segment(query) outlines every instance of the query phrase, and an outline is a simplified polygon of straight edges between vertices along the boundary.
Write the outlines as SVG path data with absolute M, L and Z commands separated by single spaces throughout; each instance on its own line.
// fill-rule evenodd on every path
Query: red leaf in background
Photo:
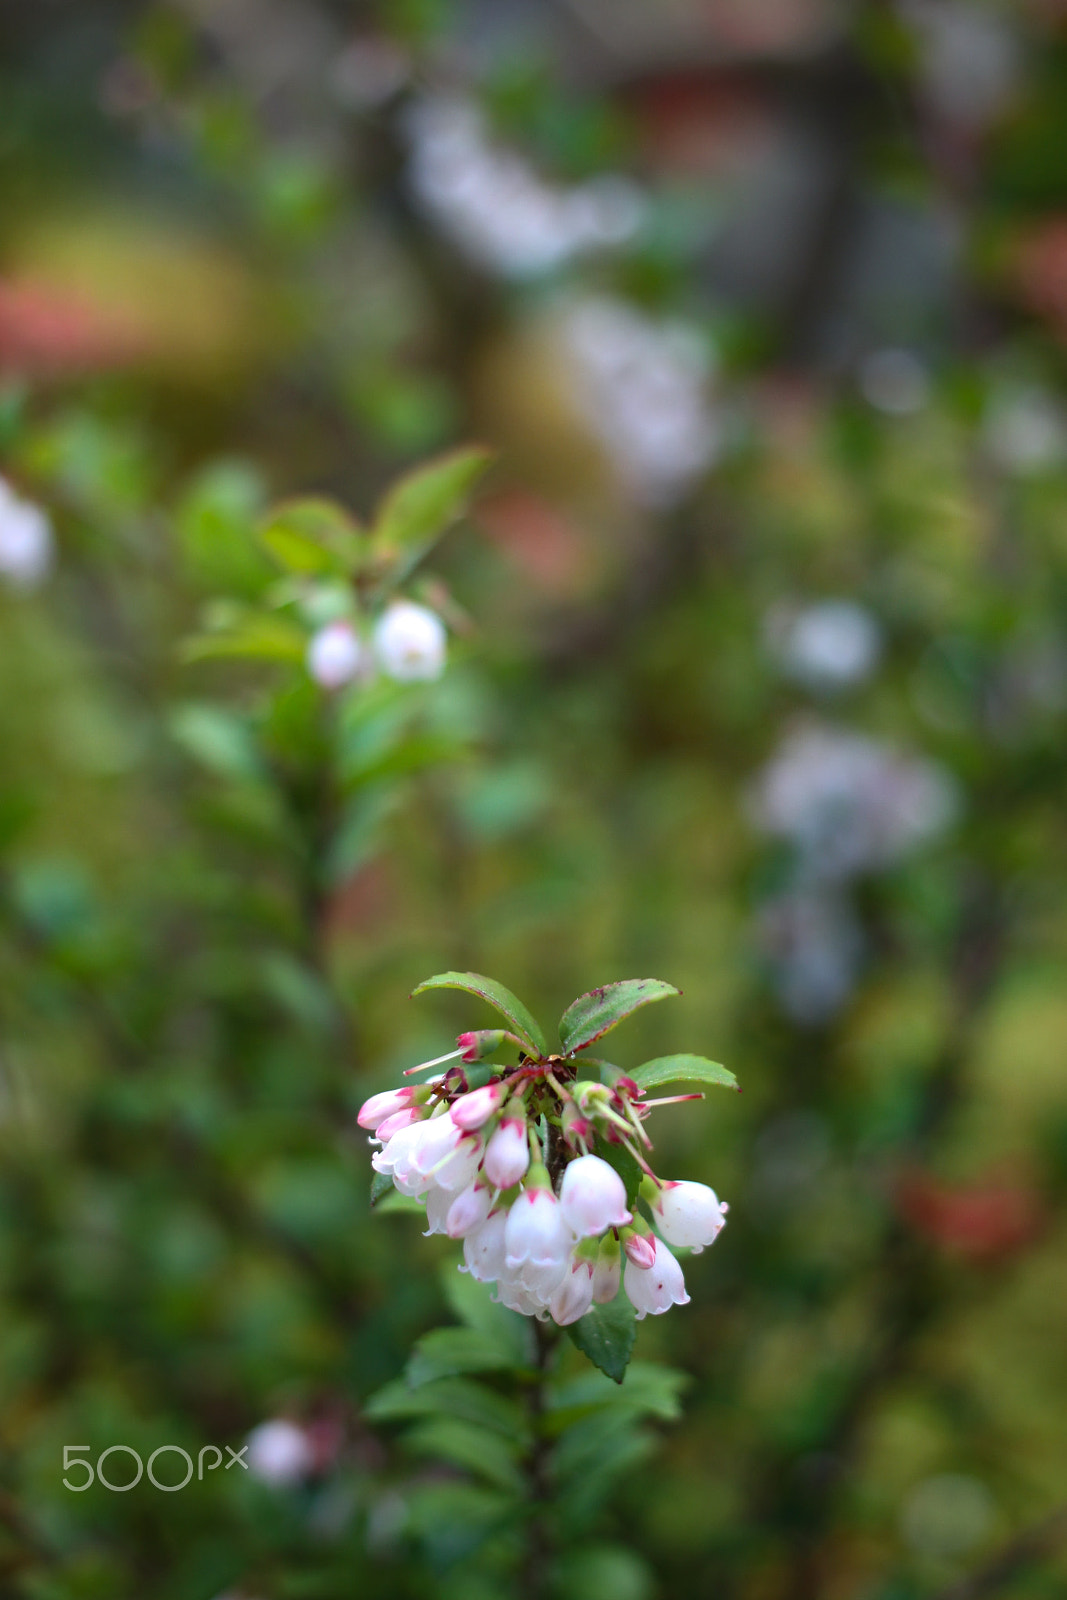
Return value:
M 1018 1253 L 1038 1236 L 1044 1219 L 1043 1208 L 1035 1190 L 1024 1182 L 990 1178 L 972 1184 L 953 1186 L 942 1184 L 926 1173 L 915 1171 L 905 1176 L 897 1186 L 896 1201 L 899 1214 L 918 1232 L 945 1251 L 975 1261 L 991 1261 Z
M 1018 245 L 1015 260 L 1016 276 L 1024 302 L 1033 311 L 1051 321 L 1060 337 L 1067 337 L 1067 216 L 1059 215 L 1048 219 L 1023 236 Z
M 138 354 L 140 342 L 132 330 L 115 318 L 61 292 L 27 283 L 0 281 L 0 372 L 35 375 L 91 370 L 124 364 Z

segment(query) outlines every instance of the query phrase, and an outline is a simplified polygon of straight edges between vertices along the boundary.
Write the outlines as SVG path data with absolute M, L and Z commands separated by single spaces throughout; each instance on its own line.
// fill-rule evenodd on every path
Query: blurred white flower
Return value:
M 575 397 L 590 426 L 604 446 L 618 474 L 640 500 L 654 507 L 669 504 L 719 456 L 722 430 L 708 394 L 713 365 L 706 344 L 693 329 L 681 323 L 650 320 L 622 301 L 596 296 L 576 302 L 563 317 L 562 334 L 573 375 Z
M 923 1554 L 941 1558 L 963 1554 L 981 1542 L 990 1531 L 996 1509 L 989 1491 L 978 1479 L 966 1475 L 945 1473 L 922 1480 L 911 1492 L 902 1508 L 901 1521 L 904 1537 L 913 1548 Z
M 416 198 L 442 229 L 471 257 L 502 275 L 520 277 L 551 270 L 579 254 L 624 242 L 636 232 L 644 215 L 644 200 L 635 186 L 622 176 L 602 176 L 570 189 L 547 184 L 521 156 L 491 144 L 481 111 L 471 101 L 438 97 L 421 100 L 410 113 L 407 128 L 410 147 L 409 179 Z
M 798 609 L 786 606 L 775 607 L 766 619 L 765 634 L 768 646 L 784 673 L 816 692 L 831 691 L 864 681 L 876 666 L 881 650 L 881 631 L 873 615 L 858 603 L 842 600 L 827 600 Z
M 1002 111 L 1019 82 L 1021 63 L 1019 44 L 1008 23 L 994 8 L 951 0 L 900 0 L 900 11 L 917 33 L 920 44 L 920 84 L 930 104 L 942 117 L 978 129 Z
M 324 688 L 334 690 L 366 674 L 374 668 L 370 653 L 359 638 L 351 624 L 346 621 L 333 621 L 320 628 L 311 638 L 307 652 L 307 667 L 312 678 Z
M 1003 390 L 993 396 L 985 418 L 984 431 L 988 449 L 996 462 L 1003 470 L 1024 476 L 1060 466 L 1067 455 L 1067 416 L 1053 395 L 1035 385 Z
M 267 1421 L 259 1425 L 249 1434 L 247 1442 L 247 1459 L 249 1472 L 271 1486 L 283 1487 L 297 1483 L 309 1474 L 313 1465 L 313 1453 L 311 1443 L 305 1430 L 293 1422 L 280 1418 Z
M 445 665 L 447 637 L 444 625 L 435 613 L 422 605 L 407 601 L 397 601 L 388 607 L 374 629 L 374 649 L 382 670 L 400 683 L 435 679 L 441 676 Z
M 798 1023 L 815 1026 L 836 1014 L 848 998 L 858 975 L 864 947 L 858 919 L 845 896 L 822 886 L 786 892 L 761 905 L 757 923 L 758 939 L 771 963 L 776 990 L 785 1011 Z
M 837 880 L 889 866 L 944 829 L 956 812 L 956 794 L 949 775 L 933 761 L 905 754 L 875 738 L 812 722 L 790 731 L 759 777 L 750 807 L 754 822 L 767 833 L 790 841 L 800 854 L 804 874 L 811 879 Z
M 859 377 L 861 391 L 871 406 L 889 415 L 904 416 L 920 411 L 929 401 L 930 381 L 926 368 L 917 355 L 906 349 L 886 348 L 872 352 L 861 363 Z
M 53 536 L 49 518 L 41 508 L 20 498 L 6 481 L 0 478 L 0 575 L 16 588 L 29 589 L 38 585 L 47 575 L 53 560 Z

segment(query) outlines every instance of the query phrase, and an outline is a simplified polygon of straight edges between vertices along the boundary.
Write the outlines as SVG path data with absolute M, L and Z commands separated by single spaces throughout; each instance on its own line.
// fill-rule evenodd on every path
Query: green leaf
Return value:
M 418 1483 L 406 1492 L 407 1528 L 424 1543 L 428 1557 L 438 1569 L 447 1570 L 469 1561 L 478 1549 L 515 1519 L 515 1499 L 513 1495 L 459 1481 Z
M 491 1433 L 476 1424 L 448 1418 L 432 1418 L 406 1433 L 403 1438 L 404 1448 L 409 1451 L 448 1462 L 484 1477 L 494 1486 L 520 1493 L 525 1483 L 518 1461 L 517 1441 L 504 1439 L 499 1433 Z
M 447 972 L 432 977 L 419 984 L 412 992 L 412 998 L 430 989 L 454 988 L 479 996 L 504 1016 L 531 1054 L 541 1056 L 548 1055 L 547 1041 L 538 1023 L 524 1005 L 504 986 L 494 980 L 475 973 Z
M 393 1188 L 393 1182 L 391 1174 L 383 1172 L 375 1172 L 370 1184 L 370 1204 L 373 1209 Z
M 281 618 L 265 616 L 249 619 L 236 628 L 224 632 L 196 635 L 183 642 L 180 652 L 182 660 L 188 663 L 212 659 L 254 659 L 298 663 L 303 661 L 307 650 L 307 637 L 298 627 Z
M 421 1216 L 425 1221 L 425 1206 L 415 1197 L 402 1194 L 394 1189 L 393 1195 L 384 1195 L 376 1205 L 376 1209 L 379 1214 L 394 1214 L 398 1213 Z
M 494 1300 L 490 1284 L 480 1282 L 471 1275 L 457 1271 L 454 1263 L 449 1263 L 442 1269 L 441 1280 L 444 1293 L 452 1310 L 464 1325 L 495 1340 L 501 1348 L 509 1353 L 513 1364 L 518 1367 L 531 1366 L 536 1358 L 531 1320 Z
M 364 1406 L 364 1414 L 371 1422 L 389 1422 L 429 1416 L 450 1417 L 491 1429 L 509 1438 L 525 1442 L 527 1424 L 521 1405 L 516 1401 L 468 1377 L 439 1378 L 412 1391 L 404 1379 L 393 1380 L 371 1396 Z
M 492 454 L 484 448 L 474 447 L 455 451 L 435 459 L 402 477 L 387 493 L 376 515 L 373 534 L 376 543 L 390 550 L 425 545 L 440 535 L 464 510 L 469 491 L 488 465 Z
M 739 1090 L 739 1086 L 733 1073 L 720 1064 L 700 1056 L 689 1054 L 679 1054 L 650 1060 L 628 1074 L 641 1088 L 645 1090 L 676 1082 L 696 1082 L 719 1085 Z
M 406 1367 L 406 1380 L 413 1389 L 440 1378 L 476 1372 L 513 1369 L 515 1365 L 514 1355 L 499 1339 L 474 1329 L 462 1327 L 432 1329 L 418 1341 Z
M 636 1321 L 633 1307 L 622 1291 L 607 1305 L 596 1305 L 576 1322 L 568 1326 L 566 1330 L 572 1341 L 592 1363 L 618 1384 L 623 1381 L 636 1339 Z
M 676 1421 L 681 1414 L 680 1393 L 691 1381 L 687 1373 L 652 1362 L 632 1361 L 628 1368 L 625 1383 L 620 1387 L 600 1372 L 586 1369 L 579 1375 L 554 1382 L 550 1388 L 546 1427 L 549 1434 L 556 1435 L 582 1418 L 606 1407 L 624 1410 L 634 1418 L 650 1415 L 665 1421 Z
M 204 703 L 188 703 L 174 708 L 169 719 L 170 734 L 187 754 L 215 774 L 241 781 L 255 781 L 262 778 L 265 770 L 255 737 L 247 723 L 237 716 L 216 706 Z
M 260 541 L 277 563 L 286 571 L 302 575 L 326 575 L 343 576 L 355 566 L 362 545 L 358 527 L 343 507 L 329 500 L 320 498 L 305 498 L 284 502 L 273 509 L 258 530 Z
M 644 1174 L 637 1161 L 624 1147 L 601 1140 L 597 1142 L 596 1153 L 610 1165 L 621 1177 L 626 1187 L 627 1205 L 633 1210 Z
M 673 986 L 655 979 L 630 979 L 610 984 L 593 990 L 575 1000 L 563 1015 L 560 1024 L 560 1037 L 564 1053 L 569 1054 L 589 1046 L 642 1006 L 681 993 Z

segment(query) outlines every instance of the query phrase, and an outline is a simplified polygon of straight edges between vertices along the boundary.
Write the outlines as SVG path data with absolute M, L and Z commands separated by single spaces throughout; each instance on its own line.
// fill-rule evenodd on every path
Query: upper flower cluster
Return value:
M 324 688 L 335 689 L 353 681 L 372 677 L 378 667 L 398 683 L 438 679 L 444 670 L 447 645 L 446 627 L 435 612 L 416 602 L 398 600 L 389 605 L 378 619 L 369 641 L 363 639 L 348 619 L 331 620 L 315 631 L 308 646 L 307 663 L 311 676 Z
M 725 1069 L 695 1056 L 662 1058 L 627 1076 L 579 1054 L 638 1006 L 678 991 L 654 980 L 629 980 L 580 997 L 562 1019 L 563 1050 L 550 1054 L 535 1022 L 507 990 L 474 974 L 445 974 L 423 986 L 462 987 L 490 999 L 516 1026 L 516 1030 L 494 1029 L 460 1034 L 454 1052 L 410 1069 L 410 1073 L 445 1067 L 426 1082 L 373 1095 L 361 1108 L 358 1120 L 379 1145 L 371 1164 L 403 1194 L 425 1201 L 430 1232 L 463 1240 L 464 1266 L 476 1279 L 497 1284 L 497 1298 L 516 1311 L 567 1326 L 623 1289 L 640 1319 L 688 1301 L 682 1270 L 670 1246 L 700 1252 L 719 1236 L 727 1208 L 705 1184 L 660 1180 L 647 1161 L 651 1143 L 643 1125 L 653 1105 L 644 1087 L 680 1078 L 733 1083 Z M 518 1055 L 517 1065 L 489 1061 L 505 1052 Z M 698 1093 L 667 1098 L 699 1099 Z

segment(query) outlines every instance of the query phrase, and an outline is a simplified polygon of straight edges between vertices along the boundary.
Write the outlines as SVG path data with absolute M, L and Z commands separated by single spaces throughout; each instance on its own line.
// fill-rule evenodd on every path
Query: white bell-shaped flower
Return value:
M 624 1289 L 635 1309 L 638 1321 L 649 1314 L 658 1315 L 664 1313 L 674 1304 L 686 1304 L 689 1300 L 681 1267 L 663 1240 L 656 1240 L 655 1245 L 655 1257 L 651 1268 L 641 1269 L 628 1259 L 624 1274 Z
M 546 1297 L 539 1292 L 528 1288 L 516 1277 L 505 1272 L 498 1280 L 495 1298 L 498 1302 L 523 1315 L 545 1320 L 548 1313 L 548 1305 Z
M 491 1190 L 486 1184 L 473 1181 L 456 1196 L 450 1192 L 445 1231 L 453 1238 L 462 1238 L 487 1220 L 491 1204 Z
M 463 1136 L 462 1132 L 447 1115 L 439 1115 L 420 1124 L 412 1159 L 416 1171 L 427 1177 L 434 1177 L 435 1169 L 442 1165 L 457 1147 Z
M 309 674 L 320 686 L 329 690 L 335 690 L 359 677 L 368 675 L 374 666 L 369 652 L 348 621 L 337 620 L 326 624 L 315 632 L 308 645 L 306 661 Z
M 593 1259 L 589 1255 L 576 1250 L 571 1257 L 562 1280 L 553 1293 L 549 1303 L 549 1309 L 553 1320 L 560 1326 L 566 1326 L 579 1320 L 590 1308 L 593 1302 L 595 1268 Z
M 494 1186 L 501 1189 L 510 1188 L 524 1177 L 529 1167 L 530 1155 L 525 1120 L 505 1116 L 490 1138 L 486 1150 L 484 1164 L 485 1174 Z
M 513 1203 L 508 1213 L 505 1238 L 508 1273 L 517 1275 L 524 1288 L 540 1293 L 546 1300 L 563 1277 L 574 1240 L 574 1234 L 564 1219 L 559 1202 L 551 1189 L 536 1183 L 526 1188 Z
M 564 1219 L 578 1237 L 599 1236 L 608 1228 L 623 1226 L 631 1222 L 632 1216 L 627 1207 L 625 1184 L 615 1169 L 598 1156 L 587 1154 L 572 1161 L 565 1169 L 560 1192 L 560 1201 Z
M 600 1242 L 593 1277 L 593 1299 L 596 1304 L 605 1304 L 614 1300 L 620 1288 L 622 1279 L 622 1253 L 617 1239 L 609 1233 Z
M 374 630 L 374 649 L 382 669 L 397 682 L 409 682 L 437 679 L 444 671 L 447 643 L 446 630 L 439 617 L 426 607 L 409 601 L 396 601 L 385 610 Z
M 432 1176 L 439 1186 L 455 1195 L 466 1188 L 473 1180 L 481 1163 L 484 1145 L 481 1137 L 475 1133 L 462 1134 L 452 1153 L 434 1168 Z
M 426 1237 L 436 1234 L 447 1234 L 447 1217 L 453 1201 L 453 1194 L 432 1183 L 426 1193 L 426 1209 L 428 1226 L 424 1233 Z
M 497 1281 L 506 1269 L 505 1233 L 508 1213 L 501 1208 L 490 1215 L 485 1222 L 468 1233 L 464 1239 L 464 1256 L 467 1269 L 476 1280 L 486 1282 Z
M 725 1225 L 724 1207 L 713 1190 L 709 1186 L 693 1181 L 664 1182 L 652 1204 L 653 1217 L 659 1232 L 668 1243 L 677 1247 L 687 1247 L 697 1254 L 713 1243 Z
M 375 1171 L 391 1175 L 395 1186 L 401 1193 L 413 1196 L 423 1194 L 432 1180 L 415 1169 L 414 1160 L 423 1129 L 428 1125 L 424 1120 L 402 1129 L 392 1136 L 386 1145 L 372 1156 L 372 1166 Z

